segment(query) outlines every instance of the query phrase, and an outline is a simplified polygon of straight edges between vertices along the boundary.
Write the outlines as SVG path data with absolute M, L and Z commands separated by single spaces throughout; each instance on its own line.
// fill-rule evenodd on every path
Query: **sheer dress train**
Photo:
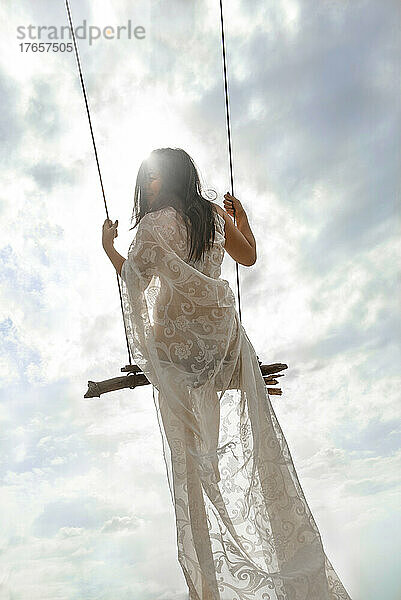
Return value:
M 221 265 L 224 254 L 224 219 L 215 211 L 216 234 L 213 246 L 199 262 L 187 263 L 187 231 L 180 214 L 171 206 L 146 214 L 140 222 L 121 271 L 124 318 L 133 359 L 153 385 L 165 452 L 166 467 L 176 519 L 178 559 L 188 586 L 189 600 L 351 600 L 324 551 L 320 534 L 303 493 L 286 441 L 270 401 L 254 349 L 240 321 L 235 305 L 235 297 L 227 281 L 221 278 Z

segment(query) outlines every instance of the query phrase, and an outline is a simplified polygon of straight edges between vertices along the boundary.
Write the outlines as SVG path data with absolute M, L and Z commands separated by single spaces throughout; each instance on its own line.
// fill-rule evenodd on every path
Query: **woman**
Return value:
M 156 412 L 160 418 L 168 478 L 176 519 L 178 558 L 188 586 L 190 600 L 351 600 L 324 552 L 320 535 L 300 485 L 286 441 L 271 404 L 254 349 L 238 317 L 234 295 L 227 281 L 220 277 L 224 251 L 243 266 L 252 266 L 256 260 L 256 243 L 241 201 L 227 193 L 224 197 L 224 210 L 203 196 L 198 172 L 192 158 L 183 149 L 163 148 L 153 151 L 141 165 L 136 180 L 133 217 L 138 228 L 126 260 L 113 248 L 118 222 L 105 221 L 103 227 L 103 247 L 121 277 L 125 325 L 134 362 L 141 368 L 157 392 Z M 236 226 L 232 220 L 235 208 Z

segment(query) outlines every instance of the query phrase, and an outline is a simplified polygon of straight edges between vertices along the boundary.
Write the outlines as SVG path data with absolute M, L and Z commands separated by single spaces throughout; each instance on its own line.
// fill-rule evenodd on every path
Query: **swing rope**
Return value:
M 78 50 L 76 42 L 74 30 L 70 8 L 68 0 L 65 0 L 74 46 L 75 54 L 79 72 L 80 80 L 86 108 L 94 151 L 97 167 L 104 203 L 106 214 L 106 218 L 109 219 L 109 215 L 100 167 L 98 157 L 96 145 L 93 131 L 89 108 L 85 85 L 80 62 Z M 116 272 L 116 276 L 119 293 L 121 309 L 124 327 L 129 365 L 132 365 L 131 354 L 128 339 L 127 330 L 125 322 L 121 289 L 119 278 L 117 271 Z
M 222 0 L 220 0 L 221 33 L 221 40 L 223 61 L 224 77 L 225 102 L 226 112 L 226 123 L 228 143 L 231 189 L 231 195 L 235 196 L 234 192 L 233 169 L 232 157 L 231 134 L 229 107 L 227 72 L 226 64 L 225 41 L 224 32 L 223 11 Z M 238 263 L 236 260 L 236 278 L 238 302 L 238 309 L 240 322 L 242 323 L 241 314 L 240 288 Z M 235 207 L 233 207 L 234 215 L 234 223 L 236 223 Z
M 73 41 L 75 55 L 79 73 L 80 81 L 86 109 L 94 152 L 104 203 L 106 214 L 106 218 L 109 219 L 109 215 L 97 151 L 86 91 L 75 35 L 70 7 L 69 0 L 65 0 L 65 3 Z M 231 187 L 231 195 L 234 196 L 233 166 L 232 159 L 231 131 L 230 124 L 228 86 L 225 46 L 224 29 L 222 0 L 220 0 L 221 32 L 221 39 L 223 63 L 226 116 L 226 121 L 228 144 Z M 118 273 L 116 271 L 116 276 L 119 293 L 121 309 L 127 348 L 129 365 L 132 366 L 132 361 L 124 315 L 123 304 L 121 289 Z M 239 316 L 241 322 L 240 288 L 238 263 L 236 261 L 236 275 Z M 234 214 L 234 224 L 236 219 L 235 210 L 233 206 Z

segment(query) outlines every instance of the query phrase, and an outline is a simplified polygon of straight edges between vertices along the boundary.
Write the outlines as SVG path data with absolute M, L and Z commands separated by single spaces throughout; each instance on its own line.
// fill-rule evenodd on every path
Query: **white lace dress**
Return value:
M 146 214 L 141 220 L 121 271 L 124 315 L 133 360 L 143 371 L 154 387 L 155 402 L 162 433 L 167 473 L 176 519 L 178 558 L 188 586 L 189 600 L 351 600 L 325 553 L 319 532 L 300 485 L 286 441 L 271 404 L 254 349 L 238 317 L 234 295 L 227 281 L 220 277 L 224 248 L 224 220 L 216 211 L 216 235 L 214 244 L 200 263 L 187 263 L 187 229 L 179 214 L 172 206 Z

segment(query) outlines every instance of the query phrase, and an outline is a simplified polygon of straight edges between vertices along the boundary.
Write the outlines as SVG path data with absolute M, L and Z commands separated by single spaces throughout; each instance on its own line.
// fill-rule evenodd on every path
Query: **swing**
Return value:
M 176 523 L 177 556 L 189 590 L 189 600 L 226 600 L 234 598 L 312 600 L 351 600 L 325 552 L 320 533 L 306 499 L 286 440 L 268 394 L 281 395 L 281 389 L 274 386 L 287 364 L 262 365 L 242 325 L 238 265 L 236 261 L 238 313 L 234 296 L 227 281 L 216 276 L 211 287 L 209 275 L 193 268 L 177 250 L 182 237 L 177 221 L 168 206 L 163 210 L 146 211 L 121 270 L 121 286 L 117 269 L 116 274 L 128 352 L 129 364 L 120 370 L 126 375 L 98 382 L 89 381 L 85 398 L 92 398 L 117 389 L 134 388 L 152 383 L 153 397 L 163 445 L 163 453 Z M 175 342 L 162 343 L 156 336 L 154 324 L 166 324 L 163 312 L 154 319 L 155 294 L 148 283 L 148 275 L 154 276 L 155 264 L 158 269 L 157 275 L 180 298 L 189 299 L 189 305 L 205 307 L 209 320 L 206 335 L 213 335 L 221 345 L 203 341 L 202 332 L 188 326 L 185 315 L 179 314 L 175 321 L 181 319 Z M 86 94 L 68 1 L 65 0 L 68 14 L 107 217 L 108 212 Z M 220 0 L 221 26 L 228 142 L 232 196 L 234 192 L 222 4 Z M 199 360 L 199 369 L 194 371 L 185 361 L 191 355 Z M 168 306 L 178 309 L 181 314 L 186 302 L 174 300 Z M 200 356 L 190 353 L 199 338 Z M 217 369 L 208 369 L 217 354 Z M 222 250 L 224 236 L 220 227 L 219 245 Z M 177 368 L 182 358 L 184 367 Z
M 100 381 L 88 381 L 88 389 L 83 398 L 93 398 L 109 392 L 126 388 L 133 389 L 137 387 L 150 384 L 149 380 L 137 365 L 133 364 L 124 317 L 123 304 L 119 277 L 116 271 L 117 284 L 119 293 L 128 357 L 128 364 L 121 368 L 126 375 Z M 86 108 L 95 157 L 105 208 L 107 218 L 109 218 L 108 210 L 101 173 L 85 87 L 74 31 L 70 9 L 68 0 L 65 0 L 66 8 L 70 25 L 82 90 Z M 221 30 L 221 37 L 224 79 L 226 118 L 231 186 L 231 195 L 234 196 L 233 168 L 231 144 L 231 135 L 226 61 L 222 1 L 220 0 Z M 267 388 L 267 392 L 271 395 L 282 395 L 282 390 L 277 385 L 279 377 L 285 375 L 280 372 L 288 368 L 288 364 L 282 363 L 262 364 L 258 357 L 259 367 Z M 239 320 L 242 321 L 238 262 L 235 261 Z M 235 207 L 234 209 L 234 224 L 235 222 Z

